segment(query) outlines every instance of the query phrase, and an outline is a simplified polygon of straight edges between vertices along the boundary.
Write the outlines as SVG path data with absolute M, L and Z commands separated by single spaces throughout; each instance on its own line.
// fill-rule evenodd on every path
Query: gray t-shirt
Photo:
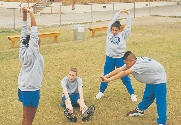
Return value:
M 163 66 L 158 62 L 154 60 L 147 57 L 137 57 L 137 60 L 135 64 L 130 68 L 130 69 L 135 72 L 132 74 L 134 78 L 140 82 L 150 84 L 155 84 L 166 83 L 166 73 Z M 127 66 L 125 65 L 124 65 L 125 67 Z
M 61 86 L 64 87 L 66 87 L 69 94 L 75 94 L 80 93 L 78 91 L 78 87 L 81 86 L 83 86 L 82 81 L 83 80 L 79 77 L 78 77 L 72 82 L 69 81 L 68 77 L 64 77 L 61 82 Z

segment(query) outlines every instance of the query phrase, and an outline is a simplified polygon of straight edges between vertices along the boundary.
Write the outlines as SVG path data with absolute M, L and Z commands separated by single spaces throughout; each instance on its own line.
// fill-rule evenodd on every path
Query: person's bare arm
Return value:
M 83 87 L 81 86 L 79 86 L 78 89 L 80 97 L 79 103 L 80 107 L 80 111 L 81 111 L 87 108 L 87 106 L 85 104 L 83 96 Z
M 23 21 L 27 21 L 27 9 L 26 11 L 25 7 L 22 8 L 23 16 Z
M 30 14 L 31 22 L 31 26 L 37 26 L 35 18 L 33 11 L 33 8 L 31 6 L 30 8 L 26 7 L 26 9 Z
M 113 76 L 117 74 L 122 71 L 125 71 L 127 69 L 125 67 L 121 67 L 119 68 L 118 68 L 114 70 L 108 74 L 103 77 L 108 78 Z
M 78 90 L 80 97 L 80 101 L 83 102 L 84 102 L 83 93 L 83 89 L 81 85 L 80 87 L 79 85 Z
M 66 108 L 68 108 L 73 114 L 73 109 L 69 95 L 66 87 L 63 87 L 63 92 L 66 99 L 65 102 Z
M 133 73 L 135 71 L 133 71 L 129 69 L 125 71 L 122 71 L 113 76 L 108 78 L 106 77 L 101 77 L 102 79 L 102 81 L 107 82 L 113 81 L 114 80 L 119 79 L 123 77 Z
M 66 99 L 67 103 L 71 103 L 68 92 L 66 87 L 63 87 L 63 92 Z

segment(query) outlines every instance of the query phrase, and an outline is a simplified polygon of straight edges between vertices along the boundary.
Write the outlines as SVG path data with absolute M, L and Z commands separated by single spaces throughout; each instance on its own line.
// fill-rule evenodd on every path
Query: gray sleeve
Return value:
M 127 39 L 129 35 L 131 32 L 131 16 L 128 16 L 127 18 L 126 25 L 123 31 L 122 32 L 122 37 L 125 39 Z
M 83 86 L 82 79 L 79 77 L 77 77 L 78 86 Z
M 21 33 L 20 42 L 19 55 L 19 59 L 22 63 L 23 61 L 23 56 L 27 49 L 27 46 L 22 43 L 23 39 L 26 39 L 26 35 L 27 36 L 29 32 L 28 28 L 27 21 L 23 21 L 22 24 L 22 29 Z
M 125 63 L 123 66 L 124 67 L 127 69 L 128 69 Z
M 63 87 L 66 87 L 67 81 L 67 77 L 65 77 L 61 80 L 61 84 L 59 84 Z
M 33 64 L 36 57 L 39 53 L 39 48 L 38 41 L 39 39 L 38 34 L 38 30 L 37 26 L 32 26 L 31 29 L 31 33 L 29 42 L 29 46 L 28 47 L 24 47 L 26 46 L 22 44 L 22 46 L 20 48 L 20 59 L 23 65 L 27 67 L 29 67 Z
M 120 16 L 120 12 L 117 12 L 114 16 L 110 23 L 109 23 L 107 31 L 108 34 L 111 33 L 111 25 L 117 21 L 117 20 Z

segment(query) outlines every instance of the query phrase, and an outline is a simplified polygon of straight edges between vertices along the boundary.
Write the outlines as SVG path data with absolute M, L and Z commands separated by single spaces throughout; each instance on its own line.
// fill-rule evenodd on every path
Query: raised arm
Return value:
M 127 18 L 126 25 L 123 31 L 122 32 L 123 38 L 126 39 L 127 39 L 129 35 L 131 32 L 131 20 L 130 11 L 128 10 L 124 11 L 127 13 L 128 17 Z
M 25 7 L 22 8 L 23 16 L 22 28 L 20 41 L 22 42 L 22 39 L 26 39 L 26 35 L 27 36 L 29 32 L 27 22 L 27 12 L 25 8 Z M 21 44 L 20 45 L 21 47 Z
M 31 33 L 27 34 L 29 33 L 26 34 L 30 35 L 30 39 L 28 40 L 28 44 L 23 44 L 22 42 L 22 45 L 20 49 L 20 57 L 22 64 L 26 66 L 29 65 L 29 66 L 34 64 L 34 61 L 36 57 L 39 53 L 39 46 L 38 44 L 39 40 L 38 33 L 38 29 L 36 25 L 36 21 L 34 15 L 33 10 L 32 8 L 24 7 L 23 10 L 23 20 L 27 20 L 27 12 L 31 13 L 30 14 L 31 22 Z M 27 22 L 23 22 L 23 25 L 27 24 Z M 25 32 L 23 29 L 22 32 Z M 27 37 L 23 38 L 23 39 L 27 39 L 25 38 Z M 27 27 L 26 27 L 27 29 L 29 28 Z M 23 27 L 25 27 L 24 25 Z M 23 36 L 25 36 L 24 34 Z
M 28 53 L 32 55 L 32 53 L 35 57 L 39 52 L 39 40 L 38 33 L 38 29 L 35 18 L 33 11 L 33 10 L 32 6 L 31 8 L 27 8 L 25 9 L 29 12 L 31 20 L 31 32 L 29 44 L 28 51 Z
M 33 10 L 32 6 L 31 8 L 26 8 L 26 10 L 30 13 L 31 23 L 31 28 L 33 26 L 37 26 L 35 18 L 33 11 Z
M 114 22 L 118 21 L 116 20 L 120 17 L 121 9 L 120 11 L 116 13 L 108 25 L 107 33 L 109 33 L 107 34 L 111 33 L 111 26 Z
M 19 57 L 19 58 L 22 63 L 23 59 L 24 56 L 22 55 L 24 55 L 27 48 L 28 48 L 26 44 L 23 44 L 23 42 L 26 38 L 28 34 L 29 36 L 29 33 L 27 21 L 27 9 L 26 11 L 25 7 L 22 8 L 23 17 L 22 22 L 23 20 L 22 25 L 22 27 L 20 41 Z
M 120 11 L 116 13 L 110 23 L 109 22 L 107 33 L 111 33 L 111 25 L 116 22 L 118 18 L 119 18 L 121 13 L 126 13 L 124 12 L 128 13 L 128 10 L 120 10 Z

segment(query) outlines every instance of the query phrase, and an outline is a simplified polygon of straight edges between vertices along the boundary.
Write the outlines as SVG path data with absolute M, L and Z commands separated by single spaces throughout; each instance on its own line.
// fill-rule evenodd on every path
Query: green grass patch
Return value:
M 83 41 L 74 41 L 72 26 L 66 25 L 59 27 L 43 27 L 39 28 L 39 32 L 60 31 L 61 35 L 58 39 L 58 43 L 53 43 L 53 38 L 43 38 L 41 44 L 40 51 L 44 58 L 45 64 L 43 83 L 41 90 L 41 97 L 40 102 L 34 121 L 34 125 L 84 125 L 82 124 L 89 125 L 155 125 L 157 116 L 156 106 L 155 101 L 145 112 L 145 116 L 141 117 L 127 117 L 126 114 L 129 111 L 134 109 L 141 100 L 144 89 L 144 84 L 138 82 L 131 76 L 133 86 L 138 97 L 138 103 L 132 103 L 130 97 L 123 84 L 118 80 L 109 83 L 108 89 L 107 89 L 103 98 L 99 100 L 95 99 L 95 95 L 98 93 L 100 80 L 99 75 L 103 73 L 103 68 L 105 60 L 105 47 L 106 31 L 97 32 L 95 38 L 91 38 L 91 32 L 86 28 L 85 29 Z M 172 18 L 167 21 L 168 18 L 162 17 L 154 17 L 154 19 L 161 18 L 165 23 L 155 20 L 151 22 L 144 22 L 145 17 L 138 19 L 133 19 L 132 32 L 127 40 L 127 50 L 131 50 L 138 56 L 147 56 L 160 62 L 166 68 L 168 83 L 167 81 L 168 93 L 167 99 L 168 101 L 168 120 L 167 124 L 170 125 L 176 124 L 181 122 L 180 118 L 181 114 L 180 100 L 181 96 L 180 86 L 181 81 L 180 76 L 181 57 L 180 40 L 181 36 L 180 27 L 180 23 Z M 16 47 L 12 49 L 11 47 L 11 43 L 7 38 L 8 35 L 13 35 L 20 34 L 20 31 L 16 32 L 12 32 L 8 29 L 6 32 L 4 28 L 3 30 L 0 30 L 0 82 L 1 89 L 0 94 L 0 105 L 1 103 L 0 112 L 0 124 L 5 125 L 17 125 L 21 124 L 22 116 L 22 104 L 18 101 L 17 94 L 17 79 L 21 65 L 21 64 L 18 58 L 19 42 L 16 43 Z M 74 66 L 72 67 L 77 67 L 80 77 L 82 77 L 84 86 L 84 95 L 85 101 L 88 106 L 94 104 L 96 108 L 95 113 L 89 122 L 81 122 L 81 114 L 78 107 L 74 109 L 76 115 L 78 119 L 77 123 L 70 123 L 63 114 L 63 108 L 58 105 L 61 103 L 61 94 L 62 90 L 60 86 L 60 82 L 63 77 L 67 75 L 68 68 Z M 108 22 L 97 22 L 96 24 L 107 23 Z M 144 23 L 135 23 L 143 20 Z M 149 20 L 153 20 L 151 16 Z M 88 24 L 84 26 L 88 27 Z

